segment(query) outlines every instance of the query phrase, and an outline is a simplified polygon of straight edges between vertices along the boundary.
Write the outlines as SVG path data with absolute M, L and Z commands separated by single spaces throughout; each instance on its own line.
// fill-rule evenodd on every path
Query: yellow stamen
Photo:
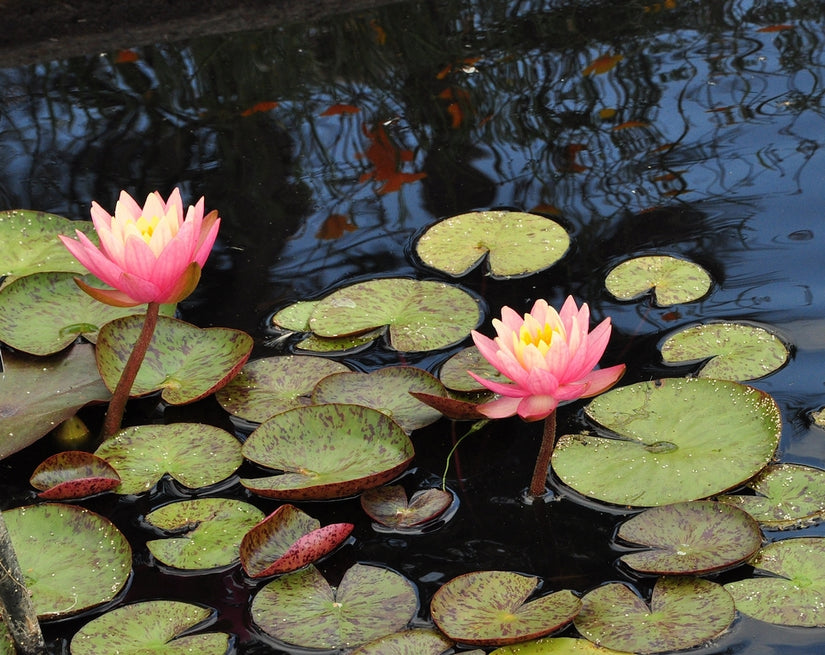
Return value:
M 558 329 L 554 330 L 552 326 L 548 323 L 542 325 L 532 322 L 532 326 L 530 326 L 527 321 L 522 325 L 519 332 L 519 337 L 518 354 L 520 354 L 524 347 L 533 344 L 543 356 L 550 349 L 553 338 L 556 336 L 564 338 L 564 334 Z M 530 327 L 534 329 L 531 331 Z
M 160 221 L 160 216 L 156 215 L 149 219 L 142 215 L 135 223 L 136 226 L 141 236 L 147 244 L 150 243 L 153 234 Z

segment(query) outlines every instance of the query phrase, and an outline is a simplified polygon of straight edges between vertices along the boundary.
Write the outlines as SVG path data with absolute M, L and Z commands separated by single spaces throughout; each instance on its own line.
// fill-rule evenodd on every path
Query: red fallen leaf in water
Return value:
M 49 500 L 79 499 L 114 489 L 121 481 L 119 474 L 107 461 L 93 454 L 82 451 L 64 451 L 51 456 L 42 462 L 35 470 L 30 479 L 31 485 L 40 491 L 39 497 Z
M 132 63 L 139 61 L 140 57 L 138 53 L 133 50 L 127 49 L 123 50 L 119 50 L 116 54 L 114 61 L 115 64 Z
M 535 206 L 529 210 L 532 213 L 538 213 L 550 215 L 555 216 L 561 216 L 562 212 L 559 208 L 551 204 L 542 203 Z
M 661 318 L 666 321 L 672 321 L 677 320 L 681 318 L 681 314 L 677 311 L 670 311 L 662 314 Z
M 681 175 L 687 171 L 683 170 L 680 171 L 670 172 L 655 176 L 654 175 L 651 179 L 652 182 L 667 182 L 676 180 L 681 179 Z
M 414 182 L 426 177 L 426 173 L 407 173 L 399 171 L 401 163 L 413 161 L 414 154 L 411 150 L 403 149 L 394 144 L 386 132 L 383 125 L 379 125 L 373 130 L 369 130 L 365 124 L 362 129 L 370 144 L 364 153 L 358 153 L 358 157 L 366 158 L 373 165 L 373 170 L 365 172 L 358 180 L 362 183 L 371 180 L 384 183 L 378 190 L 379 195 L 399 191 L 402 184 Z
M 451 118 L 451 128 L 455 129 L 459 128 L 464 121 L 464 112 L 462 108 L 462 104 L 468 108 L 470 104 L 470 95 L 468 91 L 460 88 L 448 87 L 438 94 L 439 99 L 454 100 L 448 104 L 447 111 Z
M 386 42 L 387 36 L 385 31 L 375 19 L 370 20 L 370 25 L 373 29 L 376 41 L 380 45 L 384 45 Z
M 241 116 L 246 117 L 255 114 L 255 113 L 266 112 L 276 108 L 279 103 L 275 101 L 262 101 L 257 103 L 251 107 L 241 112 Z
M 649 123 L 643 121 L 635 120 L 630 120 L 617 125 L 611 128 L 611 131 L 617 131 L 634 128 L 648 127 Z
M 340 214 L 330 214 L 324 221 L 315 235 L 316 238 L 326 240 L 334 240 L 339 238 L 346 232 L 351 232 L 356 230 L 357 226 L 351 222 L 351 216 Z
M 795 25 L 785 24 L 777 24 L 760 28 L 756 30 L 759 33 L 771 33 L 789 30 L 795 29 Z
M 579 152 L 587 149 L 586 144 L 573 143 L 565 146 L 561 155 L 561 162 L 559 166 L 560 170 L 568 172 L 580 173 L 589 169 L 580 163 L 577 158 Z
M 582 74 L 586 76 L 593 74 L 603 74 L 613 69 L 619 61 L 623 60 L 623 55 L 617 54 L 612 55 L 608 54 L 600 56 L 583 69 Z
M 348 104 L 334 104 L 319 115 L 324 116 L 329 116 L 345 114 L 353 114 L 358 113 L 361 111 L 358 107 Z

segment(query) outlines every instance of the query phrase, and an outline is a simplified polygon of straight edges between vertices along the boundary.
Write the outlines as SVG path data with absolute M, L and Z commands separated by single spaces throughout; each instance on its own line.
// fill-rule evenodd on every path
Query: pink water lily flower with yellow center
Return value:
M 99 249 L 82 233 L 77 231 L 77 240 L 61 236 L 64 245 L 86 268 L 113 289 L 97 289 L 77 280 L 78 284 L 95 299 L 110 305 L 126 307 L 149 303 L 172 303 L 180 301 L 193 291 L 199 280 L 201 271 L 216 238 L 220 222 L 216 210 L 204 216 L 204 198 L 185 211 L 180 192 L 176 187 L 166 202 L 158 192 L 150 193 L 142 208 L 125 192 L 121 192 L 113 217 L 97 203 L 92 203 L 91 216 L 100 241 Z

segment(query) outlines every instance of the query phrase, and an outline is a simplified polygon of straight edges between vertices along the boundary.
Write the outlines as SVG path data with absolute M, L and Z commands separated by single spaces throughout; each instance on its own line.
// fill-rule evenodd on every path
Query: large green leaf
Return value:
M 558 261 L 568 251 L 570 239 L 565 229 L 553 220 L 538 215 L 514 211 L 491 210 L 466 213 L 445 219 L 429 227 L 416 242 L 416 252 L 424 264 L 454 276 L 462 276 L 471 270 L 487 256 L 488 270 L 493 278 L 511 278 L 532 274 L 548 268 Z
M 653 255 L 637 257 L 623 262 L 610 271 L 605 280 L 606 289 L 619 300 L 631 300 L 642 296 L 653 288 L 657 305 L 666 306 L 698 300 L 710 290 L 711 279 L 708 273 L 698 264 L 667 255 Z
M 440 655 L 454 644 L 437 630 L 421 628 L 413 628 L 382 637 L 361 646 L 352 651 L 348 655 Z
M 614 434 L 587 434 L 565 435 L 560 438 L 552 457 L 553 469 L 563 482 L 584 495 L 617 505 L 654 506 L 709 497 L 742 484 L 767 465 L 775 453 L 781 430 L 781 416 L 775 401 L 765 392 L 734 382 L 709 379 L 672 378 L 635 384 L 611 390 L 592 401 L 585 410 L 589 417 Z
M 492 651 L 491 655 L 629 655 L 624 651 L 618 651 L 599 646 L 586 639 L 567 637 L 553 637 L 551 638 L 543 638 L 520 643 L 514 646 L 505 646 Z

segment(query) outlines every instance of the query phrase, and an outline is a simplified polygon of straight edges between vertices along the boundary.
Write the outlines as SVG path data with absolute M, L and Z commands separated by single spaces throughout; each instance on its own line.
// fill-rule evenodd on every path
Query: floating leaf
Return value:
M 442 366 L 439 372 L 439 378 L 444 386 L 453 391 L 470 392 L 485 390 L 486 388 L 469 375 L 467 371 L 472 371 L 482 377 L 499 382 L 511 382 L 504 376 L 485 359 L 474 345 L 461 350 L 447 360 Z
M 150 525 L 179 536 L 148 541 L 146 545 L 155 558 L 166 565 L 180 569 L 195 570 L 216 568 L 230 565 L 239 560 L 239 546 L 244 535 L 264 518 L 263 512 L 247 503 L 233 499 L 215 498 L 199 498 L 170 503 L 147 514 L 145 519 Z
M 435 630 L 430 629 L 414 628 L 385 636 L 361 646 L 350 652 L 351 655 L 440 655 L 454 644 L 444 636 Z
M 349 351 L 368 345 L 383 334 L 383 328 L 378 328 L 360 334 L 337 337 L 322 337 L 312 334 L 306 337 L 296 344 L 296 348 L 307 351 L 323 353 Z M 280 310 L 271 319 L 274 327 L 295 332 L 311 332 L 309 320 L 319 301 L 299 301 Z
M 605 280 L 606 289 L 619 300 L 632 300 L 641 296 L 653 288 L 655 295 L 655 301 L 658 306 L 666 306 L 695 301 L 707 294 L 711 285 L 711 279 L 708 273 L 698 264 L 667 255 L 637 257 L 623 262 L 610 271 Z
M 478 571 L 459 576 L 444 584 L 433 596 L 430 608 L 433 619 L 439 629 L 456 642 L 485 646 L 507 645 L 547 635 L 570 623 L 581 607 L 581 601 L 569 590 L 559 591 L 525 602 L 537 587 L 538 578 L 505 571 Z
M 448 418 L 456 420 L 482 420 L 486 418 L 478 409 L 479 399 L 465 400 L 457 398 L 411 391 L 410 395 L 429 406 Z M 478 394 L 481 396 L 480 400 L 489 400 L 494 394 Z
M 637 571 L 650 574 L 703 574 L 734 566 L 750 558 L 761 547 L 762 537 L 757 522 L 745 512 L 729 505 L 711 501 L 695 501 L 650 508 L 623 523 L 617 533 L 618 537 L 630 543 L 650 546 L 650 550 L 625 554 L 619 560 Z
M 775 401 L 766 393 L 735 382 L 706 379 L 671 378 L 616 388 L 596 398 L 585 409 L 589 417 L 616 434 L 616 438 L 588 434 L 564 435 L 559 440 L 552 457 L 553 469 L 563 482 L 584 495 L 619 505 L 653 506 L 708 497 L 742 484 L 769 463 L 777 447 L 781 430 L 781 416 Z
M 379 327 L 389 326 L 389 341 L 392 348 L 402 351 L 426 351 L 444 348 L 465 339 L 472 330 L 480 324 L 481 316 L 478 300 L 460 288 L 439 282 L 414 280 L 403 278 L 385 278 L 363 282 L 337 290 L 320 301 L 313 312 L 310 322 L 312 332 L 323 337 L 336 337 L 359 333 Z
M 161 655 L 183 655 L 195 653 L 199 655 L 223 655 L 228 651 L 230 635 L 218 632 L 198 634 L 187 634 L 214 615 L 212 610 L 196 605 L 172 600 L 152 600 L 119 607 L 87 623 L 72 638 L 70 649 L 72 655 L 111 655 L 114 651 L 121 655 L 147 655 L 152 652 Z
M 620 583 L 608 583 L 586 594 L 582 600 L 582 609 L 574 621 L 576 629 L 588 639 L 608 648 L 644 655 L 686 649 L 701 645 L 723 633 L 733 621 L 735 614 L 733 599 L 720 585 L 701 578 L 681 577 L 664 577 L 658 579 L 654 587 L 649 607 L 628 585 Z
M 310 330 L 309 324 L 309 320 L 319 301 L 298 301 L 280 310 L 273 315 L 271 319 L 272 325 L 278 328 L 296 332 L 305 332 Z
M 335 591 L 313 565 L 275 579 L 262 588 L 253 599 L 251 609 L 253 621 L 267 634 L 286 643 L 308 648 L 325 649 L 349 648 L 393 633 L 405 627 L 416 613 L 418 604 L 414 587 L 404 578 L 395 572 L 378 567 L 356 564 L 345 573 Z
M 137 426 L 121 430 L 98 447 L 95 454 L 110 463 L 120 475 L 121 485 L 114 491 L 124 495 L 141 493 L 149 490 L 167 473 L 186 487 L 194 489 L 214 484 L 232 475 L 242 463 L 241 444 L 233 435 L 217 427 L 196 423 L 175 423 L 166 425 L 158 424 Z
M 38 465 L 30 479 L 31 485 L 41 491 L 39 497 L 48 500 L 60 500 L 86 497 L 108 491 L 120 485 L 120 478 L 116 470 L 104 459 L 83 451 L 64 451 L 51 456 Z
M 447 218 L 429 227 L 416 242 L 416 252 L 424 264 L 453 276 L 458 277 L 468 273 L 486 257 L 489 274 L 496 279 L 519 277 L 545 270 L 562 258 L 569 248 L 570 239 L 565 229 L 555 221 L 538 215 L 522 212 L 493 210 L 471 212 Z
M 505 646 L 492 651 L 491 655 L 629 655 L 623 651 L 617 651 L 599 646 L 585 639 L 566 637 L 554 637 L 552 638 L 543 638 L 520 643 L 514 646 Z
M 783 342 L 775 335 L 760 327 L 738 323 L 707 323 L 692 326 L 671 335 L 661 344 L 660 349 L 665 362 L 673 364 L 696 362 L 708 359 L 699 372 L 699 377 L 744 381 L 763 377 L 782 367 L 787 361 L 788 351 Z
M 390 481 L 408 466 L 414 455 L 413 446 L 403 429 L 391 419 L 377 410 L 357 405 L 328 404 L 295 408 L 276 415 L 260 425 L 244 443 L 243 454 L 249 460 L 285 473 L 272 477 L 240 480 L 244 486 L 262 496 L 293 500 L 346 497 Z
M 50 619 L 72 615 L 112 600 L 124 587 L 130 576 L 132 561 L 131 548 L 122 533 L 107 519 L 82 507 L 68 504 L 44 503 L 39 505 L 14 508 L 3 512 L 3 517 L 39 619 Z
M 365 512 L 375 521 L 383 525 L 393 528 L 410 528 L 435 519 L 449 508 L 452 503 L 453 498 L 451 493 L 440 489 L 432 488 L 415 492 L 409 500 L 403 487 L 399 485 L 390 485 L 367 490 L 361 496 L 361 505 Z
M 241 369 L 251 353 L 253 341 L 249 335 L 239 330 L 220 328 L 201 329 L 188 323 L 161 315 L 144 360 L 132 388 L 131 395 L 138 396 L 161 390 L 163 399 L 170 404 L 180 404 L 192 402 L 208 395 L 223 386 Z M 100 329 L 97 347 L 97 362 L 102 377 L 109 389 L 114 389 L 143 325 L 143 316 L 129 316 L 108 323 Z

